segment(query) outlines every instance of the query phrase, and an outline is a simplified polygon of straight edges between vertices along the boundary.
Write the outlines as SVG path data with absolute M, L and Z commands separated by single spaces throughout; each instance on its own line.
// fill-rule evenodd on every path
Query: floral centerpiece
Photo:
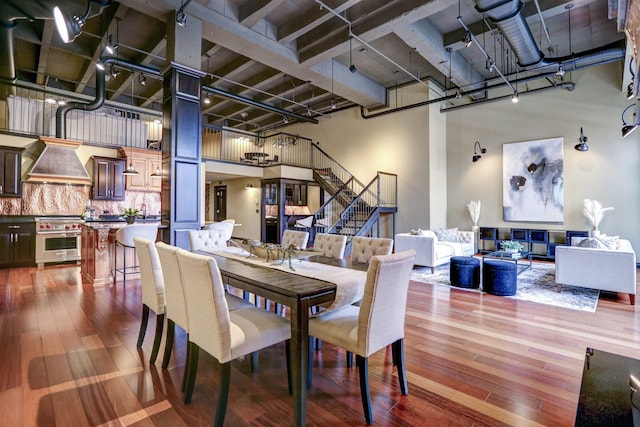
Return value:
M 266 263 L 272 260 L 275 262 L 279 262 L 280 265 L 287 261 L 290 269 L 295 272 L 292 261 L 296 259 L 305 258 L 320 252 L 307 249 L 299 249 L 295 243 L 285 248 L 280 245 L 272 243 L 265 243 L 255 240 L 248 240 L 244 239 L 239 245 L 249 252 L 249 257 L 254 256 L 265 259 Z
M 128 224 L 131 224 L 135 222 L 135 218 L 139 215 L 139 210 L 135 208 L 125 208 L 123 212 L 123 215 L 125 219 Z
M 506 240 L 500 242 L 500 249 L 506 252 L 517 253 L 521 251 L 524 247 L 520 242 L 512 240 Z

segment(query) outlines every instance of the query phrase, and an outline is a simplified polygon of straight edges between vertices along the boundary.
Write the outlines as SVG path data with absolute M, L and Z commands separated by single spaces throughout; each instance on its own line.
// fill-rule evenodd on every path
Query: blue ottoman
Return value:
M 450 258 L 450 280 L 452 285 L 463 288 L 478 288 L 480 283 L 480 260 L 472 257 L 462 256 L 455 256 Z
M 517 288 L 517 267 L 514 262 L 494 260 L 485 260 L 483 264 L 483 290 L 490 294 L 501 296 L 511 296 L 516 294 Z

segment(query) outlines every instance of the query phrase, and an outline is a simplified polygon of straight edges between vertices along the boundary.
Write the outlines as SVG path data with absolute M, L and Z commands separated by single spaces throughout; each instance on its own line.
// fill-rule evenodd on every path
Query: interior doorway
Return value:
M 227 195 L 227 186 L 215 186 L 214 189 L 215 193 L 214 214 L 214 221 L 222 221 L 226 219 Z

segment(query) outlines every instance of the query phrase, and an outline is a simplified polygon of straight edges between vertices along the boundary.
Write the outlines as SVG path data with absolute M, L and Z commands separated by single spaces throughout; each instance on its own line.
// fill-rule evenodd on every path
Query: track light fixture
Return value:
M 184 27 L 186 26 L 186 15 L 184 11 L 184 10 L 188 5 L 191 1 L 192 0 L 187 0 L 185 3 L 181 4 L 181 6 L 176 12 L 175 18 L 176 22 L 179 26 Z
M 517 91 L 514 91 L 512 95 L 512 103 L 518 103 L 519 101 L 519 95 Z
M 138 83 L 143 86 L 146 86 L 146 78 L 141 72 L 138 76 Z
M 575 145 L 575 150 L 583 152 L 585 152 L 589 150 L 587 143 L 588 138 L 583 134 L 583 129 L 581 126 L 580 133 L 579 144 Z
M 331 110 L 333 110 L 337 109 L 337 105 L 335 100 L 333 97 L 331 100 L 330 106 Z
M 283 117 L 283 122 L 285 125 L 289 123 L 289 120 L 287 116 L 285 115 L 281 116 Z
M 474 154 L 472 158 L 472 162 L 476 162 L 483 156 L 480 154 L 485 154 L 487 150 L 486 148 L 482 148 L 479 142 L 480 141 L 475 141 L 474 148 Z
M 87 8 L 85 13 L 82 17 L 74 16 L 70 19 L 66 13 L 61 10 L 59 6 L 55 6 L 53 9 L 53 14 L 56 27 L 61 38 L 64 43 L 71 43 L 81 34 L 82 28 L 85 24 L 90 12 L 90 1 L 87 0 Z
M 352 55 L 352 39 L 351 26 L 349 26 L 349 62 L 350 64 L 349 69 L 351 73 L 356 73 L 357 71 L 357 67 L 353 64 Z
M 112 79 L 116 79 L 120 74 L 120 73 L 121 72 L 114 68 L 113 64 L 111 64 L 110 67 L 110 74 Z
M 563 65 L 559 65 L 559 67 L 555 75 L 560 78 L 563 78 L 565 74 L 565 71 Z
M 210 98 L 208 92 L 205 92 L 205 96 L 203 102 L 204 104 L 209 105 L 211 103 L 211 99 Z
M 472 36 L 471 31 L 467 31 L 461 40 L 465 47 L 466 48 L 470 46 L 472 44 L 473 40 Z
M 634 104 L 632 104 L 625 108 L 622 114 L 622 118 L 623 126 L 621 131 L 622 133 L 622 137 L 625 138 L 630 134 L 635 131 L 640 124 L 640 115 L 638 110 L 640 107 L 640 100 Z M 635 110 L 633 114 L 633 119 L 631 123 L 627 123 L 624 118 L 625 113 L 635 106 Z

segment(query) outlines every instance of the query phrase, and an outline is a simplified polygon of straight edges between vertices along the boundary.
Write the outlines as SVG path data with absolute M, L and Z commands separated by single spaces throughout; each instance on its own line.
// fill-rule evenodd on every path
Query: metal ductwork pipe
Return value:
M 512 48 L 517 58 L 518 65 L 523 68 L 531 67 L 540 63 L 544 58 L 544 54 L 539 50 L 525 18 L 522 13 L 523 3 L 519 0 L 475 0 L 477 11 L 488 16 L 491 22 L 495 24 L 505 36 L 509 44 Z
M 14 53 L 13 36 L 13 30 L 17 24 L 15 22 L 7 21 L 1 21 L 0 26 L 0 79 L 11 83 L 15 83 L 16 79 L 15 65 L 13 51 Z
M 56 138 L 66 138 L 66 117 L 69 112 L 76 109 L 80 109 L 86 111 L 92 111 L 101 107 L 104 103 L 106 95 L 105 92 L 105 70 L 96 69 L 96 99 L 89 103 L 72 102 L 58 108 L 56 112 Z M 159 70 L 142 65 L 133 63 L 113 57 L 105 57 L 100 59 L 103 64 L 114 64 L 134 72 L 136 71 L 147 74 L 160 76 Z

